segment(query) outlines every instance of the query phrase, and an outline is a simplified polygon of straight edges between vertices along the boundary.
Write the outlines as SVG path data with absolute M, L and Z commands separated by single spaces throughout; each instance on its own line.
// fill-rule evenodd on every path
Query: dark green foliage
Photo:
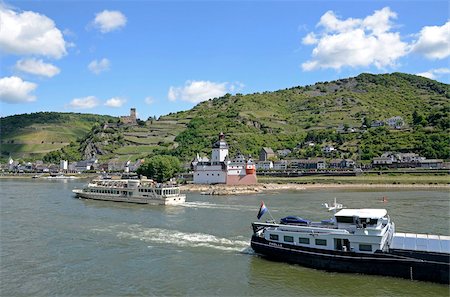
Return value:
M 80 152 L 78 150 L 78 145 L 73 142 L 68 145 L 68 146 L 64 147 L 60 150 L 52 151 L 43 156 L 43 161 L 46 163 L 54 163 L 56 164 L 60 162 L 60 160 L 67 160 L 70 162 L 81 160 L 82 156 Z
M 418 126 L 425 126 L 427 125 L 427 121 L 424 116 L 420 113 L 419 113 L 415 110 L 412 115 L 412 119 L 413 125 Z
M 141 175 L 144 175 L 159 182 L 163 182 L 168 180 L 174 176 L 177 172 L 180 172 L 181 168 L 179 160 L 176 157 L 164 155 L 158 155 L 160 156 L 155 156 L 148 159 L 138 168 L 137 173 Z

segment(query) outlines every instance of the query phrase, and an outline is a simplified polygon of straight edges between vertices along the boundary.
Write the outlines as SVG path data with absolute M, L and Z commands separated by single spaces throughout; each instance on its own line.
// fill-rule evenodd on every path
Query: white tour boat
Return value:
M 180 187 L 173 183 L 158 183 L 150 179 L 143 178 L 139 179 L 135 178 L 122 178 L 120 179 L 95 179 L 82 189 L 74 189 L 73 191 L 78 198 L 123 202 L 160 205 L 174 205 L 184 203 L 186 196 L 180 193 Z

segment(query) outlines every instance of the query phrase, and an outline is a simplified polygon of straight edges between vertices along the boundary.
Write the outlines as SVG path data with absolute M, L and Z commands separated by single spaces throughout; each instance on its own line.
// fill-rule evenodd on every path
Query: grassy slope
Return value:
M 2 156 L 8 156 L 25 158 L 32 157 L 37 158 L 42 157 L 45 153 L 62 148 L 72 142 L 85 136 L 97 122 L 101 122 L 115 119 L 115 117 L 86 114 L 44 112 L 36 113 L 11 116 L 0 119 L 1 133 L 1 152 Z

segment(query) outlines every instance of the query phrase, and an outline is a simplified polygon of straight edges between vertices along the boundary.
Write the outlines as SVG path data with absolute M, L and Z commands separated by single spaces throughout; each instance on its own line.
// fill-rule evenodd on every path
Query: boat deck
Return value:
M 418 251 L 433 252 L 442 253 L 446 253 L 450 254 L 450 236 L 436 235 L 423 234 L 403 233 L 395 233 L 393 237 L 392 243 L 390 247 L 393 249 L 402 250 Z

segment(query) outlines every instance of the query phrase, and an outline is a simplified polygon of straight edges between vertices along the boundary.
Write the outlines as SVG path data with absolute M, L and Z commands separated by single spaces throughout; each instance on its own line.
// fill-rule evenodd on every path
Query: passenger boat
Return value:
M 123 176 L 119 179 L 95 179 L 82 189 L 74 189 L 73 192 L 79 198 L 134 203 L 160 205 L 174 205 L 184 203 L 186 196 L 180 193 L 180 189 L 175 183 L 158 183 L 150 179 L 126 176 L 128 177 Z
M 314 223 L 300 218 L 296 219 L 290 217 L 281 223 L 269 222 L 254 222 L 251 246 L 256 253 L 272 259 L 299 264 L 308 267 L 330 271 L 381 275 L 448 284 L 450 283 L 450 236 L 420 234 L 400 233 L 395 233 L 395 224 L 390 219 L 385 209 L 341 209 L 336 211 L 332 219 Z M 267 209 L 262 203 L 258 219 Z

